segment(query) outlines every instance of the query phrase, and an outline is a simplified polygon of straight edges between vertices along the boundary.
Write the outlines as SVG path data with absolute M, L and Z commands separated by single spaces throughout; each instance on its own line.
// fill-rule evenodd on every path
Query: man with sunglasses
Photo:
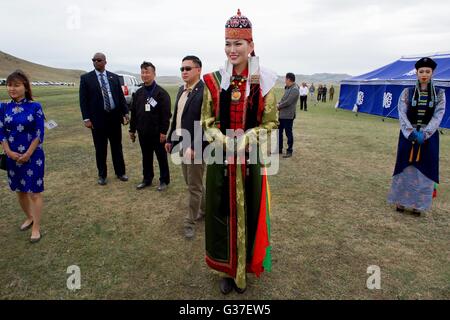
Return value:
M 156 67 L 150 62 L 143 62 L 141 65 L 141 77 L 144 85 L 136 91 L 130 110 L 131 116 L 129 133 L 131 141 L 135 141 L 137 131 L 142 152 L 143 180 L 137 187 L 138 190 L 152 185 L 152 181 L 154 177 L 153 160 L 153 153 L 157 154 L 156 155 L 160 170 L 159 186 L 157 188 L 158 192 L 166 190 L 170 182 L 170 175 L 167 154 L 164 145 L 166 141 L 166 134 L 169 128 L 171 113 L 171 100 L 168 92 L 158 85 L 155 80 L 156 74 Z
M 85 127 L 91 129 L 96 155 L 96 161 L 98 172 L 98 185 L 106 185 L 107 181 L 107 163 L 106 165 L 108 141 L 109 141 L 111 150 L 113 164 L 115 173 L 119 180 L 128 182 L 128 178 L 125 174 L 125 165 L 122 148 L 122 133 L 121 124 L 128 125 L 128 110 L 118 75 L 105 70 L 106 63 L 106 56 L 102 53 L 96 53 L 92 59 L 95 70 L 81 76 L 80 80 L 79 97 L 81 111 Z
M 170 153 L 176 145 L 181 143 L 182 167 L 182 171 L 184 179 L 188 187 L 188 206 L 184 221 L 184 234 L 187 239 L 192 239 L 195 233 L 194 228 L 196 222 L 204 217 L 205 200 L 203 183 L 204 165 L 202 158 L 202 131 L 200 123 L 202 105 L 203 101 L 204 83 L 200 78 L 201 74 L 202 63 L 198 57 L 194 56 L 186 56 L 182 61 L 182 65 L 180 69 L 182 78 L 185 84 L 179 88 L 176 101 L 174 108 L 174 113 L 166 145 L 166 151 Z

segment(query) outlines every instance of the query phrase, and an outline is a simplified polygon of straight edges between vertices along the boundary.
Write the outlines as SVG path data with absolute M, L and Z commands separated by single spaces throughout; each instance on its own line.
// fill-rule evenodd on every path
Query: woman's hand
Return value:
M 32 155 L 28 152 L 27 152 L 22 155 L 21 155 L 17 161 L 17 163 L 22 164 L 23 164 L 29 161 L 29 160 L 31 156 Z
M 15 161 L 18 161 L 19 159 L 22 155 L 19 153 L 11 151 L 6 151 L 7 156 L 11 159 Z

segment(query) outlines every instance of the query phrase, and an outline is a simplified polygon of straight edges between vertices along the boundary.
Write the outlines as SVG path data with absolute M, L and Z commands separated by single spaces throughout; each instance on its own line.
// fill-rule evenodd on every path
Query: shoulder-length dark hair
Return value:
M 21 70 L 16 70 L 8 76 L 6 81 L 7 85 L 10 85 L 15 82 L 22 82 L 25 88 L 25 98 L 28 100 L 33 100 L 31 85 L 29 79 L 25 73 Z

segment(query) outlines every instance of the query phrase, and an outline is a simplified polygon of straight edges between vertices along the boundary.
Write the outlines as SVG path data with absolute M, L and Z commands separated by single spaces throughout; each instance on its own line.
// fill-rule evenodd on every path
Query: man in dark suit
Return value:
M 205 198 L 203 182 L 203 175 L 205 166 L 202 160 L 202 131 L 200 123 L 202 104 L 203 100 L 204 84 L 200 78 L 202 64 L 199 58 L 195 56 L 186 56 L 182 61 L 182 67 L 180 68 L 185 85 L 181 86 L 178 92 L 174 110 L 174 114 L 166 145 L 166 151 L 170 152 L 177 144 L 181 143 L 182 165 L 182 170 L 185 181 L 188 187 L 188 209 L 184 221 L 184 231 L 187 239 L 191 239 L 194 235 L 194 231 L 195 221 L 203 218 L 205 210 Z
M 170 175 L 167 154 L 164 145 L 166 141 L 166 134 L 169 128 L 171 113 L 171 102 L 169 94 L 155 82 L 155 66 L 149 62 L 143 62 L 141 65 L 141 77 L 144 83 L 143 87 L 139 88 L 136 92 L 130 109 L 131 113 L 130 127 L 129 132 L 132 143 L 136 138 L 136 132 L 137 130 L 142 153 L 143 175 L 143 179 L 136 189 L 142 189 L 151 185 L 154 177 L 153 162 L 153 153 L 156 153 L 157 158 L 160 170 L 160 181 L 157 191 L 165 191 L 170 181 Z
M 129 179 L 125 174 L 125 166 L 121 141 L 122 137 L 121 124 L 128 125 L 128 110 L 118 75 L 105 70 L 105 67 L 107 63 L 105 55 L 101 53 L 96 53 L 92 59 L 95 70 L 81 76 L 79 92 L 80 107 L 85 126 L 91 130 L 93 138 L 96 154 L 96 160 L 100 185 L 106 185 L 107 181 L 107 164 L 106 166 L 108 139 L 109 139 L 115 175 L 122 181 L 126 181 Z

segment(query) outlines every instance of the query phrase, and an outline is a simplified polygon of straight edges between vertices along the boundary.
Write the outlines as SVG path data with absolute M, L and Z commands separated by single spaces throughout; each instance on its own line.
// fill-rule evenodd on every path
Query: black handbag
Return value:
M 7 156 L 6 153 L 2 152 L 4 153 L 0 153 L 0 169 L 5 170 L 7 170 L 6 165 Z M 3 104 L 0 103 L 0 108 Z
M 5 170 L 7 170 L 6 165 L 7 155 L 5 153 L 1 153 L 0 156 L 0 169 Z

